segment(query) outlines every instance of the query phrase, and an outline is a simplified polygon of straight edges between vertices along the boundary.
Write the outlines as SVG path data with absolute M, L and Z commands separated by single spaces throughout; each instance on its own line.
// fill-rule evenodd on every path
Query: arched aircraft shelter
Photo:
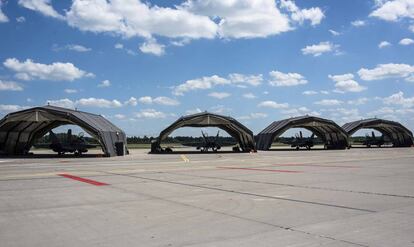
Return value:
M 347 132 L 350 137 L 357 131 L 361 129 L 373 129 L 378 131 L 390 139 L 394 147 L 409 147 L 413 145 L 413 136 L 412 132 L 401 124 L 397 122 L 381 119 L 374 118 L 368 119 L 360 120 L 344 124 L 342 128 Z
M 289 129 L 294 128 L 303 128 L 308 130 L 312 132 L 323 140 L 327 149 L 344 149 L 348 147 L 348 136 L 346 132 L 339 126 L 333 121 L 317 117 L 309 116 L 299 116 L 301 117 L 296 117 L 278 121 L 276 121 L 271 124 L 259 133 L 256 139 L 256 146 L 258 150 L 269 150 L 275 138 L 279 137 L 282 134 Z
M 53 106 L 44 106 L 29 109 L 8 114 L 0 122 L 0 153 L 11 155 L 16 155 L 27 154 L 36 140 L 58 126 L 70 124 L 77 125 L 83 129 L 89 134 L 99 140 L 102 149 L 106 156 L 112 156 L 123 155 L 127 153 L 126 143 L 126 136 L 124 132 L 102 116 L 90 113 Z
M 227 132 L 231 136 L 237 140 L 242 151 L 250 151 L 254 149 L 254 137 L 252 131 L 233 118 L 207 112 L 184 116 L 180 118 L 173 123 L 168 127 L 162 131 L 156 141 L 152 143 L 151 150 L 152 153 L 162 152 L 161 146 L 161 142 L 171 134 L 174 130 L 184 127 L 197 127 L 201 128 L 206 127 L 216 127 L 221 129 Z

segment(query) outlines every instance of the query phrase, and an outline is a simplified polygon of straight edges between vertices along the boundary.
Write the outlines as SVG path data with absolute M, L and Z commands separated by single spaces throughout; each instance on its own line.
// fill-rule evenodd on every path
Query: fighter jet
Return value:
M 299 134 L 295 134 L 295 137 L 292 143 L 291 142 L 291 147 L 296 148 L 296 150 L 298 150 L 302 147 L 304 147 L 308 150 L 310 150 L 314 145 L 314 138 L 315 134 L 313 132 L 312 135 L 310 137 L 306 138 L 303 137 L 302 131 L 300 131 Z
M 380 138 L 376 138 L 374 131 L 373 130 L 370 137 L 368 134 L 366 134 L 365 139 L 363 143 L 363 145 L 367 146 L 369 149 L 372 146 L 376 146 L 380 147 L 385 144 L 384 136 L 383 134 Z
M 35 147 L 45 147 L 50 149 L 59 154 L 57 155 L 62 155 L 66 153 L 73 153 L 78 156 L 82 155 L 82 153 L 84 153 L 88 152 L 88 149 L 97 147 L 99 145 L 89 144 L 87 143 L 83 135 L 83 133 L 81 133 L 77 136 L 73 136 L 71 131 L 73 130 L 69 129 L 66 136 L 66 140 L 62 142 L 56 135 L 53 131 L 49 131 L 49 136 L 51 140 L 51 143 L 47 144 L 36 144 Z

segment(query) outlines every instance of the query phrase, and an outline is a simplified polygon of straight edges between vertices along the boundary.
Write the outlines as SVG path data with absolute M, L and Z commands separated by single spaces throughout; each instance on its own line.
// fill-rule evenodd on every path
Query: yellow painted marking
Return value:
M 185 155 L 181 155 L 181 159 L 185 162 L 188 163 L 190 161 Z

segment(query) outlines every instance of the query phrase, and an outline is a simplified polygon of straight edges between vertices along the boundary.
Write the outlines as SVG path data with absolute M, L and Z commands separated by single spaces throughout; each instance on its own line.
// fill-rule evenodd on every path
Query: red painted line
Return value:
M 250 168 L 231 167 L 218 167 L 216 168 L 224 169 L 228 169 L 241 170 L 245 170 L 260 171 L 273 172 L 290 173 L 302 173 L 302 171 L 285 170 L 280 170 L 266 169 Z
M 89 179 L 79 177 L 68 174 L 57 174 L 60 176 L 71 179 L 86 183 L 97 186 L 101 186 L 110 185 L 105 183 L 104 183 Z
M 276 164 L 272 166 L 292 166 L 311 167 L 320 167 L 337 168 L 359 168 L 356 166 L 350 166 L 334 165 L 325 165 L 309 164 Z

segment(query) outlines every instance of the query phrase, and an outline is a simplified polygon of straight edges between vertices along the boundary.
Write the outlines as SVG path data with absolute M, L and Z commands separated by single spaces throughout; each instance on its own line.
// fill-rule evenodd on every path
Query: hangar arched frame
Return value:
M 99 141 L 103 151 L 106 156 L 115 156 L 120 153 L 120 147 L 125 155 L 127 151 L 126 144 L 127 142 L 125 133 L 120 129 L 102 116 L 90 113 L 47 105 L 49 106 L 36 107 L 8 114 L 0 122 L 0 149 L 2 153 L 13 155 L 27 154 L 35 141 L 39 138 L 43 136 L 51 130 L 62 125 L 72 124 L 80 127 Z
M 394 147 L 409 147 L 413 145 L 413 135 L 411 131 L 400 123 L 393 121 L 374 118 L 369 119 L 365 119 L 347 123 L 341 127 L 349 134 L 347 135 L 351 136 L 356 132 L 361 129 L 373 129 L 378 131 L 389 138 L 392 143 Z
M 196 127 L 200 128 L 207 127 L 216 127 L 225 131 L 231 136 L 236 139 L 242 151 L 250 151 L 255 149 L 253 132 L 245 126 L 232 117 L 224 116 L 217 114 L 206 112 L 199 113 L 181 117 L 165 129 L 161 131 L 159 136 L 156 140 L 152 145 L 151 152 L 157 152 L 161 151 L 161 142 L 165 139 L 174 131 L 180 128 L 187 127 Z
M 321 118 L 312 116 L 300 116 L 297 117 L 276 121 L 272 123 L 267 127 L 259 133 L 256 139 L 256 148 L 259 150 L 269 150 L 275 138 L 279 137 L 282 134 L 289 129 L 294 128 L 302 128 L 306 129 L 310 131 L 322 139 L 325 143 L 327 149 L 344 149 L 348 147 L 348 135 L 341 127 L 331 120 Z

